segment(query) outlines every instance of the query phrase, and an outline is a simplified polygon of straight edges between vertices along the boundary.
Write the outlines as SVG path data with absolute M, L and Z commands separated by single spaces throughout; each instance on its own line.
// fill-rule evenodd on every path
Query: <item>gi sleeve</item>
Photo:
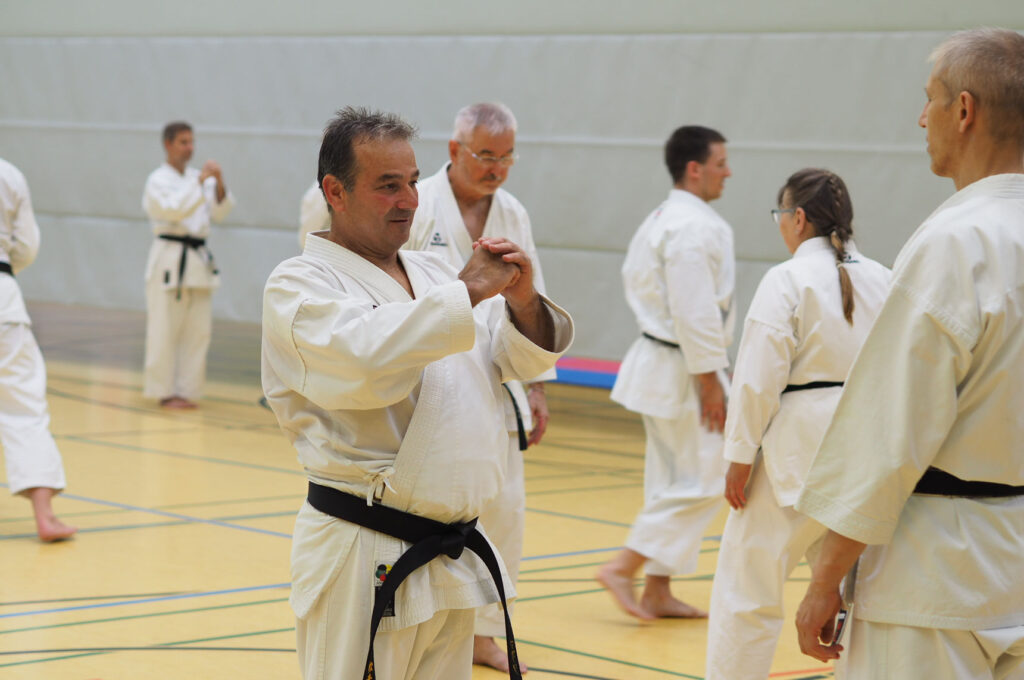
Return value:
M 534 288 L 542 295 L 546 295 L 546 286 L 544 281 L 540 259 L 532 233 L 531 223 L 527 211 L 518 203 L 515 207 L 515 216 L 519 223 L 522 233 L 522 243 L 519 244 L 530 259 L 533 269 Z M 552 368 L 530 379 L 535 382 L 552 381 L 557 379 L 556 369 Z
M 748 317 L 739 348 L 730 393 L 729 404 L 724 433 L 725 437 L 724 458 L 731 462 L 749 464 L 753 463 L 769 424 L 779 409 L 781 395 L 788 382 L 792 360 L 795 353 L 796 339 L 791 329 L 777 328 Z
M 722 311 L 716 301 L 715 282 L 712 266 L 715 255 L 708 244 L 689 235 L 676 234 L 666 243 L 664 251 L 668 306 L 676 336 L 681 348 L 690 374 L 702 374 L 726 368 L 728 364 L 726 345 L 726 336 Z
M 475 326 L 467 289 L 461 281 L 436 286 L 415 301 L 374 305 L 365 297 L 346 294 L 323 284 L 318 286 L 296 276 L 274 274 L 269 280 L 264 295 L 264 356 L 286 386 L 324 409 L 367 409 L 384 408 L 407 397 L 419 383 L 426 365 L 451 354 L 472 349 L 475 339 Z
M 892 538 L 902 509 L 919 479 L 932 463 L 957 417 L 957 387 L 970 365 L 973 340 L 951 320 L 948 314 L 896 281 L 848 377 L 835 414 L 812 465 L 795 508 L 845 536 L 867 544 L 885 544 Z
M 217 201 L 216 190 L 216 178 L 210 176 L 205 182 L 203 189 L 204 197 L 209 207 L 211 221 L 219 223 L 226 219 L 236 203 L 232 193 L 228 190 L 225 190 L 225 197 L 219 202 Z
M 574 335 L 573 322 L 568 313 L 542 295 L 542 302 L 553 323 L 555 332 L 554 351 L 548 351 L 534 344 L 515 327 L 503 298 L 497 296 L 479 303 L 488 305 L 486 312 L 492 339 L 492 360 L 499 369 L 503 383 L 509 380 L 531 380 L 551 369 L 572 343 Z
M 204 202 L 204 192 L 198 181 L 187 179 L 178 180 L 164 176 L 159 172 L 154 172 L 148 179 L 145 186 L 142 204 L 144 210 L 151 220 L 165 222 L 180 222 L 195 212 Z
M 12 269 L 17 273 L 32 264 L 39 250 L 41 237 L 39 227 L 34 215 L 29 189 L 27 181 L 19 170 L 17 178 L 17 186 L 12 187 L 12 193 L 17 197 L 18 203 L 13 211 L 11 223 L 11 247 L 8 255 Z

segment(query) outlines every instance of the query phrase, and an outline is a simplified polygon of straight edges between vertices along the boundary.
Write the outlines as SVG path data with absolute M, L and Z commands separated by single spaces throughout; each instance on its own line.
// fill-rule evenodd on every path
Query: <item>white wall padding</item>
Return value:
M 932 32 L 767 34 L 357 37 L 0 38 L 0 155 L 19 166 L 29 179 L 45 240 L 39 263 L 20 278 L 30 298 L 141 309 L 144 257 L 150 234 L 139 204 L 145 176 L 163 160 L 158 131 L 167 120 L 185 118 L 196 126 L 196 162 L 216 158 L 238 203 L 227 224 L 216 228 L 210 240 L 224 283 L 214 297 L 217 317 L 257 322 L 264 278 L 278 261 L 294 253 L 299 199 L 314 178 L 320 129 L 333 111 L 349 103 L 400 112 L 422 129 L 416 151 L 424 174 L 440 167 L 455 110 L 472 101 L 502 99 L 518 116 L 520 160 L 506 185 L 530 210 L 551 294 L 567 304 L 579 324 L 576 355 L 618 359 L 637 332 L 621 294 L 618 268 L 633 230 L 670 188 L 661 158 L 663 141 L 678 124 L 699 123 L 720 129 L 728 138 L 733 176 L 716 206 L 736 230 L 741 313 L 766 266 L 787 256 L 768 213 L 783 180 L 806 164 L 830 167 L 846 178 L 855 202 L 857 243 L 870 256 L 890 263 L 904 239 L 954 187 L 930 174 L 923 133 L 917 126 L 929 51 L 944 35 Z

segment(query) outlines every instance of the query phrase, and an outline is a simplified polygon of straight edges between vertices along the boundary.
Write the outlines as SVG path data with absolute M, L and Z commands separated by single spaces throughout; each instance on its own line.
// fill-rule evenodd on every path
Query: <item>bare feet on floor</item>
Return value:
M 487 666 L 507 673 L 509 669 L 509 663 L 506 650 L 498 645 L 494 638 L 483 636 L 474 636 L 473 663 L 477 665 Z M 526 666 L 520 659 L 520 672 L 525 674 L 528 670 Z
M 45 542 L 53 542 L 67 539 L 77 532 L 77 528 L 61 522 L 56 516 L 52 508 L 52 499 L 59 491 L 55 489 L 46 487 L 34 487 L 24 491 L 32 505 L 39 539 Z
M 182 397 L 176 396 L 172 396 L 160 400 L 160 406 L 169 409 L 181 410 L 194 409 L 198 408 L 197 404 Z
M 69 538 L 77 532 L 77 527 L 67 525 L 51 514 L 50 516 L 44 518 L 40 517 L 36 517 L 37 533 L 41 541 L 46 542 L 54 542 L 64 540 Z
M 682 601 L 672 596 L 651 596 L 645 591 L 641 597 L 640 606 L 656 618 L 707 618 L 709 613 Z
M 617 569 L 615 563 L 611 562 L 601 567 L 598 571 L 595 578 L 605 589 L 609 591 L 619 606 L 627 613 L 639 619 L 647 621 L 654 620 L 657 616 L 647 611 L 643 604 L 637 602 L 634 591 L 633 581 L 635 572 L 624 571 Z

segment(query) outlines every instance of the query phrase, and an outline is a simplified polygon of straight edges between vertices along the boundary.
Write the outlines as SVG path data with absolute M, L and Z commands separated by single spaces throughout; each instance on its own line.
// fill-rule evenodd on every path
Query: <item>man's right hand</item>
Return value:
M 221 169 L 218 163 L 213 160 L 207 160 L 202 167 L 199 178 L 199 182 L 202 183 L 209 177 L 213 177 L 217 178 L 219 183 L 221 180 Z
M 503 261 L 502 255 L 493 253 L 486 248 L 476 247 L 467 263 L 459 275 L 459 279 L 465 283 L 470 297 L 471 305 L 475 307 L 479 302 L 498 294 L 517 280 L 521 272 L 517 265 Z
M 726 415 L 725 392 L 716 372 L 710 372 L 696 375 L 699 393 L 701 412 L 701 424 L 711 432 L 723 432 Z

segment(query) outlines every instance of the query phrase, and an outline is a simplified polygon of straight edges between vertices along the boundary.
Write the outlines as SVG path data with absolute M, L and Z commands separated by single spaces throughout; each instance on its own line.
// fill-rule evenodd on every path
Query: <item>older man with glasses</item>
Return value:
M 515 151 L 516 119 L 505 105 L 498 103 L 477 103 L 464 108 L 456 115 L 452 139 L 448 142 L 449 161 L 435 174 L 419 183 L 419 203 L 406 249 L 434 251 L 458 269 L 463 267 L 473 253 L 473 244 L 482 237 L 503 237 L 519 245 L 532 261 L 535 288 L 543 294 L 545 286 L 527 212 L 516 198 L 501 188 L 518 156 Z M 541 440 L 549 420 L 543 381 L 556 377 L 553 368 L 530 384 L 528 390 L 519 382 L 506 383 L 505 418 L 509 434 L 507 473 L 503 491 L 480 516 L 480 520 L 498 549 L 513 581 L 517 580 L 522 551 L 525 516 L 525 492 L 522 451 Z M 500 608 L 489 606 L 478 611 L 474 644 L 474 663 L 508 671 L 508 658 L 492 638 L 504 635 L 504 621 Z

